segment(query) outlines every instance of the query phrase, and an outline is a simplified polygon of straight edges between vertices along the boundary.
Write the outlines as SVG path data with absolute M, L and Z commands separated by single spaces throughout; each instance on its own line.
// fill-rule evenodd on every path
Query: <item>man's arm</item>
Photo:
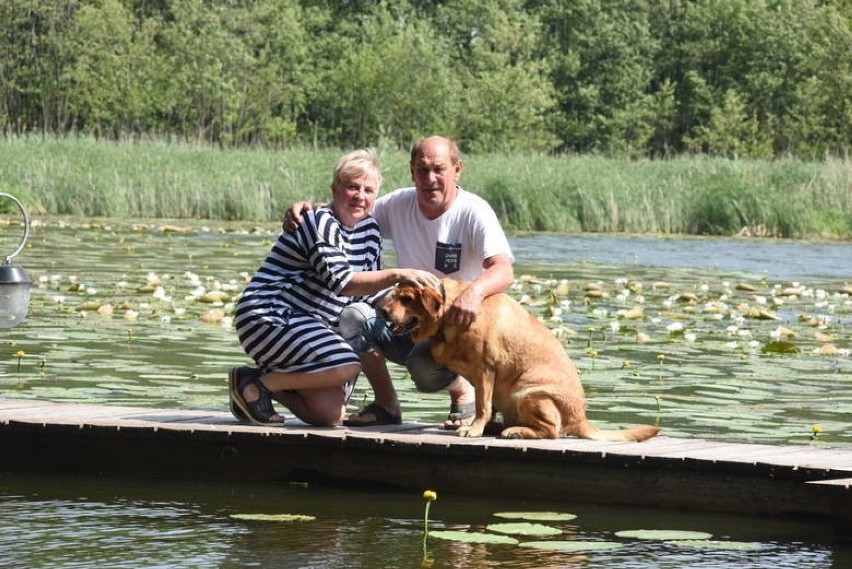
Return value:
M 474 321 L 480 310 L 483 300 L 488 296 L 506 291 L 514 281 L 513 263 L 508 255 L 496 255 L 483 260 L 483 266 L 484 270 L 459 296 L 454 302 L 448 313 L 449 322 L 462 326 L 470 325 Z
M 285 212 L 282 222 L 282 228 L 284 232 L 291 233 L 295 231 L 300 225 L 304 214 L 320 204 L 313 204 L 308 201 L 297 201 L 292 204 Z

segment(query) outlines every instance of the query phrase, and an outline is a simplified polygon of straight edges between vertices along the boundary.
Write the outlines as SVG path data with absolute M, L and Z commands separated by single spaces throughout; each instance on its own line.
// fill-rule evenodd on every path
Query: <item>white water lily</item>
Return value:
M 684 324 L 680 322 L 674 322 L 666 326 L 666 328 L 669 332 L 673 333 L 683 331 L 685 328 Z
M 733 342 L 729 342 L 725 343 L 725 347 L 729 349 L 737 349 L 737 348 L 739 345 L 740 344 L 736 341 L 731 341 Z
M 697 334 L 690 332 L 684 334 L 684 339 L 688 342 L 695 342 L 697 339 Z
M 611 332 L 616 333 L 621 329 L 621 324 L 617 321 L 612 321 L 614 322 L 610 322 L 609 327 L 611 331 Z
M 151 295 L 162 302 L 166 302 L 167 303 L 172 301 L 172 297 L 167 294 L 165 290 L 162 286 L 157 286 Z

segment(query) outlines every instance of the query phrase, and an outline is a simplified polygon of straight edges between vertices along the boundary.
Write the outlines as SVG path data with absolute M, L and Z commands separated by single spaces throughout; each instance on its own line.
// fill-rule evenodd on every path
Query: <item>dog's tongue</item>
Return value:
M 402 334 L 406 332 L 405 326 L 402 324 L 395 323 L 397 324 L 392 324 L 389 328 L 390 332 L 393 334 Z

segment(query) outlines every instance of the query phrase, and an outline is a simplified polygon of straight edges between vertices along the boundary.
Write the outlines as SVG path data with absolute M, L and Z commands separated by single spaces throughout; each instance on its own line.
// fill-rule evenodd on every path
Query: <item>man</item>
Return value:
M 383 238 L 393 242 L 398 266 L 428 271 L 437 276 L 471 281 L 471 285 L 453 303 L 447 317 L 455 324 L 465 326 L 475 320 L 485 297 L 505 291 L 514 280 L 511 249 L 495 213 L 485 200 L 457 186 L 463 167 L 456 142 L 443 137 L 431 136 L 417 141 L 411 150 L 410 171 L 414 187 L 399 189 L 378 199 L 373 212 Z M 446 428 L 453 428 L 470 423 L 475 413 L 473 386 L 469 382 L 432 362 L 427 345 L 415 346 L 407 337 L 393 337 L 368 305 L 362 305 L 356 310 L 353 304 L 341 317 L 341 327 L 363 328 L 362 340 L 377 345 L 386 358 L 407 366 L 419 391 L 432 392 L 444 389 L 450 393 L 451 405 Z M 384 359 L 365 353 L 362 358 L 362 367 L 374 391 L 375 401 L 347 419 L 346 424 L 352 426 L 398 423 L 401 416 L 400 405 Z M 297 227 L 302 212 L 311 205 L 300 201 L 285 214 L 285 230 Z

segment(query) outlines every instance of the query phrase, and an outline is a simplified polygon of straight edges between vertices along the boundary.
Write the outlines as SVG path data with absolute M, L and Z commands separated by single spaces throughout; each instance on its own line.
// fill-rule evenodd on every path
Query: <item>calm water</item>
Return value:
M 852 448 L 852 360 L 852 305 L 839 291 L 852 277 L 852 244 L 722 239 L 668 239 L 598 236 L 529 235 L 513 237 L 520 285 L 511 292 L 559 333 L 583 373 L 592 418 L 601 425 L 659 422 L 670 436 Z M 423 500 L 418 493 L 279 485 L 223 485 L 0 475 L 0 567 L 612 567 L 851 567 L 850 547 L 833 540 L 831 528 L 805 519 L 747 518 L 644 509 L 602 507 L 580 503 L 536 503 L 441 494 L 432 507 L 432 529 L 483 529 L 499 510 L 559 510 L 579 515 L 573 522 L 556 524 L 565 539 L 622 542 L 619 549 L 568 555 L 502 545 L 469 544 L 430 538 L 424 548 L 422 536 Z M 162 231 L 162 225 L 56 223 L 35 227 L 27 249 L 17 260 L 37 281 L 29 318 L 18 328 L 0 331 L 0 396 L 180 408 L 226 410 L 225 369 L 245 361 L 228 321 L 229 307 L 199 302 L 200 293 L 216 288 L 235 294 L 269 248 L 275 235 L 220 224 L 186 233 Z M 616 530 L 659 529 L 707 531 L 719 540 L 745 542 L 754 548 L 747 551 L 703 549 L 614 538 Z M 408 419 L 440 421 L 447 412 L 446 398 L 413 393 L 401 370 L 393 370 Z M 780 316 L 778 322 L 715 317 L 705 305 L 723 298 L 727 306 L 760 301 Z M 244 513 L 289 513 L 315 516 L 314 522 L 240 522 L 229 516 Z M 789 329 L 798 352 L 790 355 L 761 352 L 782 324 Z M 554 305 L 550 291 L 558 280 L 567 281 L 572 292 Z M 590 303 L 581 291 L 594 281 L 609 293 Z M 634 322 L 617 314 L 640 303 L 646 317 Z M 692 309 L 676 298 L 684 292 L 700 296 Z M 361 382 L 352 406 L 369 398 L 366 382 Z M 816 353 L 827 341 L 840 350 L 828 356 Z M 626 280 L 641 282 L 645 288 L 627 295 Z M 200 318 L 218 310 L 225 320 L 203 323 Z M 798 296 L 780 296 L 781 289 L 801 286 Z M 737 291 L 740 282 L 752 283 L 757 291 Z M 651 337 L 645 343 L 634 340 L 639 331 Z M 817 440 L 811 440 L 816 423 L 822 430 Z M 651 287 L 664 280 L 671 288 Z
M 577 514 L 576 520 L 550 525 L 564 531 L 559 540 L 621 541 L 620 549 L 580 554 L 553 553 L 514 546 L 464 543 L 430 538 L 423 544 L 423 502 L 419 494 L 348 488 L 317 488 L 282 485 L 199 485 L 191 483 L 0 476 L 0 521 L 5 529 L 0 538 L 0 566 L 14 568 L 237 568 L 246 567 L 371 569 L 428 567 L 515 568 L 569 567 L 646 568 L 722 567 L 751 568 L 847 568 L 852 561 L 852 548 L 832 541 L 830 527 L 803 521 L 776 518 L 752 518 L 655 510 L 590 506 L 581 504 L 484 499 L 440 493 L 430 512 L 430 529 L 480 530 L 499 520 L 494 512 L 525 510 L 555 510 Z M 655 541 L 620 540 L 613 533 L 624 529 L 674 529 L 714 533 L 714 539 L 750 544 L 751 550 L 703 550 Z M 316 520 L 284 523 L 239 521 L 231 515 L 260 512 L 310 515 Z

